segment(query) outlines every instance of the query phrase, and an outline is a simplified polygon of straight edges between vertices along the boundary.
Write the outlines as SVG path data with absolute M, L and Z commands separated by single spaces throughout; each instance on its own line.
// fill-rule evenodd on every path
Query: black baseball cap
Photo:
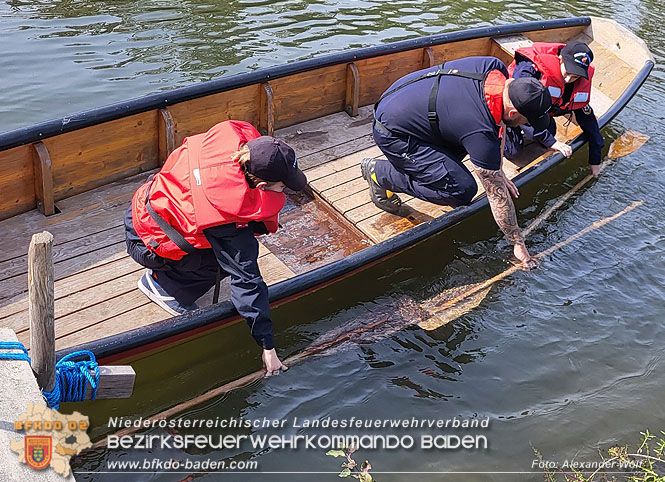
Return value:
M 530 125 L 534 128 L 535 132 L 540 132 L 545 130 L 549 126 L 550 120 L 548 113 L 552 104 L 551 97 L 547 88 L 533 77 L 513 79 L 508 88 L 508 93 L 510 100 L 519 113 L 526 117 Z
M 289 188 L 295 191 L 300 191 L 306 186 L 307 182 L 306 176 L 298 167 L 295 153 L 293 149 L 283 141 L 270 136 L 262 136 L 247 142 L 250 153 L 250 158 L 248 169 L 252 174 L 266 181 L 273 182 L 282 182 Z
M 593 53 L 587 45 L 581 42 L 573 42 L 568 44 L 567 44 L 561 49 L 560 54 L 563 60 L 565 68 L 567 73 L 580 76 L 588 80 L 588 70 L 593 58 Z

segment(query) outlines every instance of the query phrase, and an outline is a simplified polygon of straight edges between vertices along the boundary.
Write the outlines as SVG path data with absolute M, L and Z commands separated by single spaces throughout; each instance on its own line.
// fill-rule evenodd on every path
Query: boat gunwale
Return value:
M 580 26 L 588 26 L 592 24 L 592 17 L 587 16 L 562 19 L 555 19 L 467 29 L 404 40 L 375 46 L 347 50 L 276 66 L 261 69 L 251 72 L 231 75 L 163 92 L 159 92 L 85 111 L 6 132 L 0 134 L 0 151 L 6 150 L 66 133 L 103 123 L 211 95 L 265 82 L 279 78 L 340 64 L 437 45 L 489 37 L 510 35 Z
M 437 218 L 418 225 L 391 238 L 371 246 L 342 259 L 269 286 L 270 305 L 279 304 L 313 289 L 320 289 L 339 278 L 369 267 L 378 261 L 403 251 L 477 213 L 488 206 L 487 196 L 482 196 L 473 201 L 470 205 L 458 207 Z M 228 301 L 206 307 L 193 314 L 171 318 L 121 333 L 60 350 L 55 354 L 58 358 L 78 350 L 91 350 L 100 360 L 115 361 L 127 358 L 132 354 L 142 353 L 185 337 L 231 322 L 239 316 L 232 303 Z M 655 64 L 648 59 L 642 68 L 621 95 L 598 120 L 600 128 L 605 127 L 627 104 L 636 94 L 648 77 Z M 562 154 L 555 152 L 512 179 L 519 188 L 566 159 Z M 574 152 L 584 145 L 585 140 L 584 134 L 579 134 L 570 144 Z

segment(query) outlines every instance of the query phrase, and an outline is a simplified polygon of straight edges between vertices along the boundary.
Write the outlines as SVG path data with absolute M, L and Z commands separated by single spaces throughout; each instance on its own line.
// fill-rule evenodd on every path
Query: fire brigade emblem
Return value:
M 31 467 L 38 470 L 46 468 L 49 464 L 52 456 L 52 436 L 25 436 L 25 455 L 26 463 Z

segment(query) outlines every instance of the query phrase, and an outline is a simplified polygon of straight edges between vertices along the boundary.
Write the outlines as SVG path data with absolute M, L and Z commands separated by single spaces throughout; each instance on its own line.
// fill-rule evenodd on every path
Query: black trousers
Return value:
M 240 315 L 245 319 L 256 342 L 265 349 L 272 349 L 274 345 L 268 290 L 259 270 L 257 259 L 259 246 L 254 234 L 268 232 L 262 222 L 250 222 L 249 227 L 237 228 L 235 224 L 226 224 L 205 229 L 204 233 L 212 248 L 199 250 L 195 253 L 186 255 L 179 260 L 164 259 L 148 249 L 133 228 L 131 205 L 125 213 L 125 233 L 128 254 L 138 263 L 147 268 L 152 269 L 157 281 L 165 291 L 183 305 L 190 305 L 207 292 L 215 283 L 218 269 L 221 268 L 221 278 L 231 277 L 231 300 Z
M 379 160 L 376 164 L 375 171 L 377 183 L 385 189 L 399 193 L 405 193 L 432 203 L 454 207 L 469 204 L 477 192 L 477 184 L 471 173 L 463 163 L 451 158 L 441 146 L 434 145 L 413 137 L 406 139 L 395 135 L 375 124 L 373 132 L 374 140 L 386 157 L 387 161 Z
M 181 304 L 186 306 L 192 304 L 214 286 L 219 265 L 212 249 L 202 249 L 192 254 L 188 254 L 179 260 L 173 260 L 160 257 L 146 247 L 133 228 L 130 208 L 126 211 L 125 218 L 127 252 L 136 262 L 147 268 L 152 270 L 159 285 L 163 288 Z M 224 271 L 221 276 L 227 276 Z

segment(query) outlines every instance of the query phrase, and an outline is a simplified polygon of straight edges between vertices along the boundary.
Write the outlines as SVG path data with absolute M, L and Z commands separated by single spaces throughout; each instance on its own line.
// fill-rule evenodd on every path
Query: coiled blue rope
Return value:
M 87 385 L 90 384 L 92 391 L 92 401 L 96 398 L 99 376 L 99 371 L 97 362 L 93 353 L 89 351 L 78 351 L 69 354 L 60 359 L 56 364 L 55 371 L 55 385 L 51 392 L 42 391 L 46 398 L 48 406 L 58 410 L 60 402 L 75 402 L 84 401 L 86 396 Z M 79 357 L 86 357 L 90 359 L 82 360 L 74 361 L 72 360 Z M 94 376 L 90 374 L 91 369 L 94 373 Z
M 58 410 L 60 402 L 72 402 L 85 401 L 87 385 L 90 384 L 92 391 L 92 401 L 96 398 L 99 376 L 98 364 L 93 353 L 89 351 L 78 351 L 66 355 L 57 362 L 55 368 L 55 383 L 52 392 L 42 391 L 49 407 Z M 0 359 L 17 360 L 22 360 L 30 362 L 27 349 L 19 342 L 0 342 L 0 350 L 22 350 L 24 353 L 6 353 L 0 352 Z M 80 357 L 85 357 L 89 359 L 75 361 L 73 360 Z M 93 376 L 90 371 L 94 372 Z

